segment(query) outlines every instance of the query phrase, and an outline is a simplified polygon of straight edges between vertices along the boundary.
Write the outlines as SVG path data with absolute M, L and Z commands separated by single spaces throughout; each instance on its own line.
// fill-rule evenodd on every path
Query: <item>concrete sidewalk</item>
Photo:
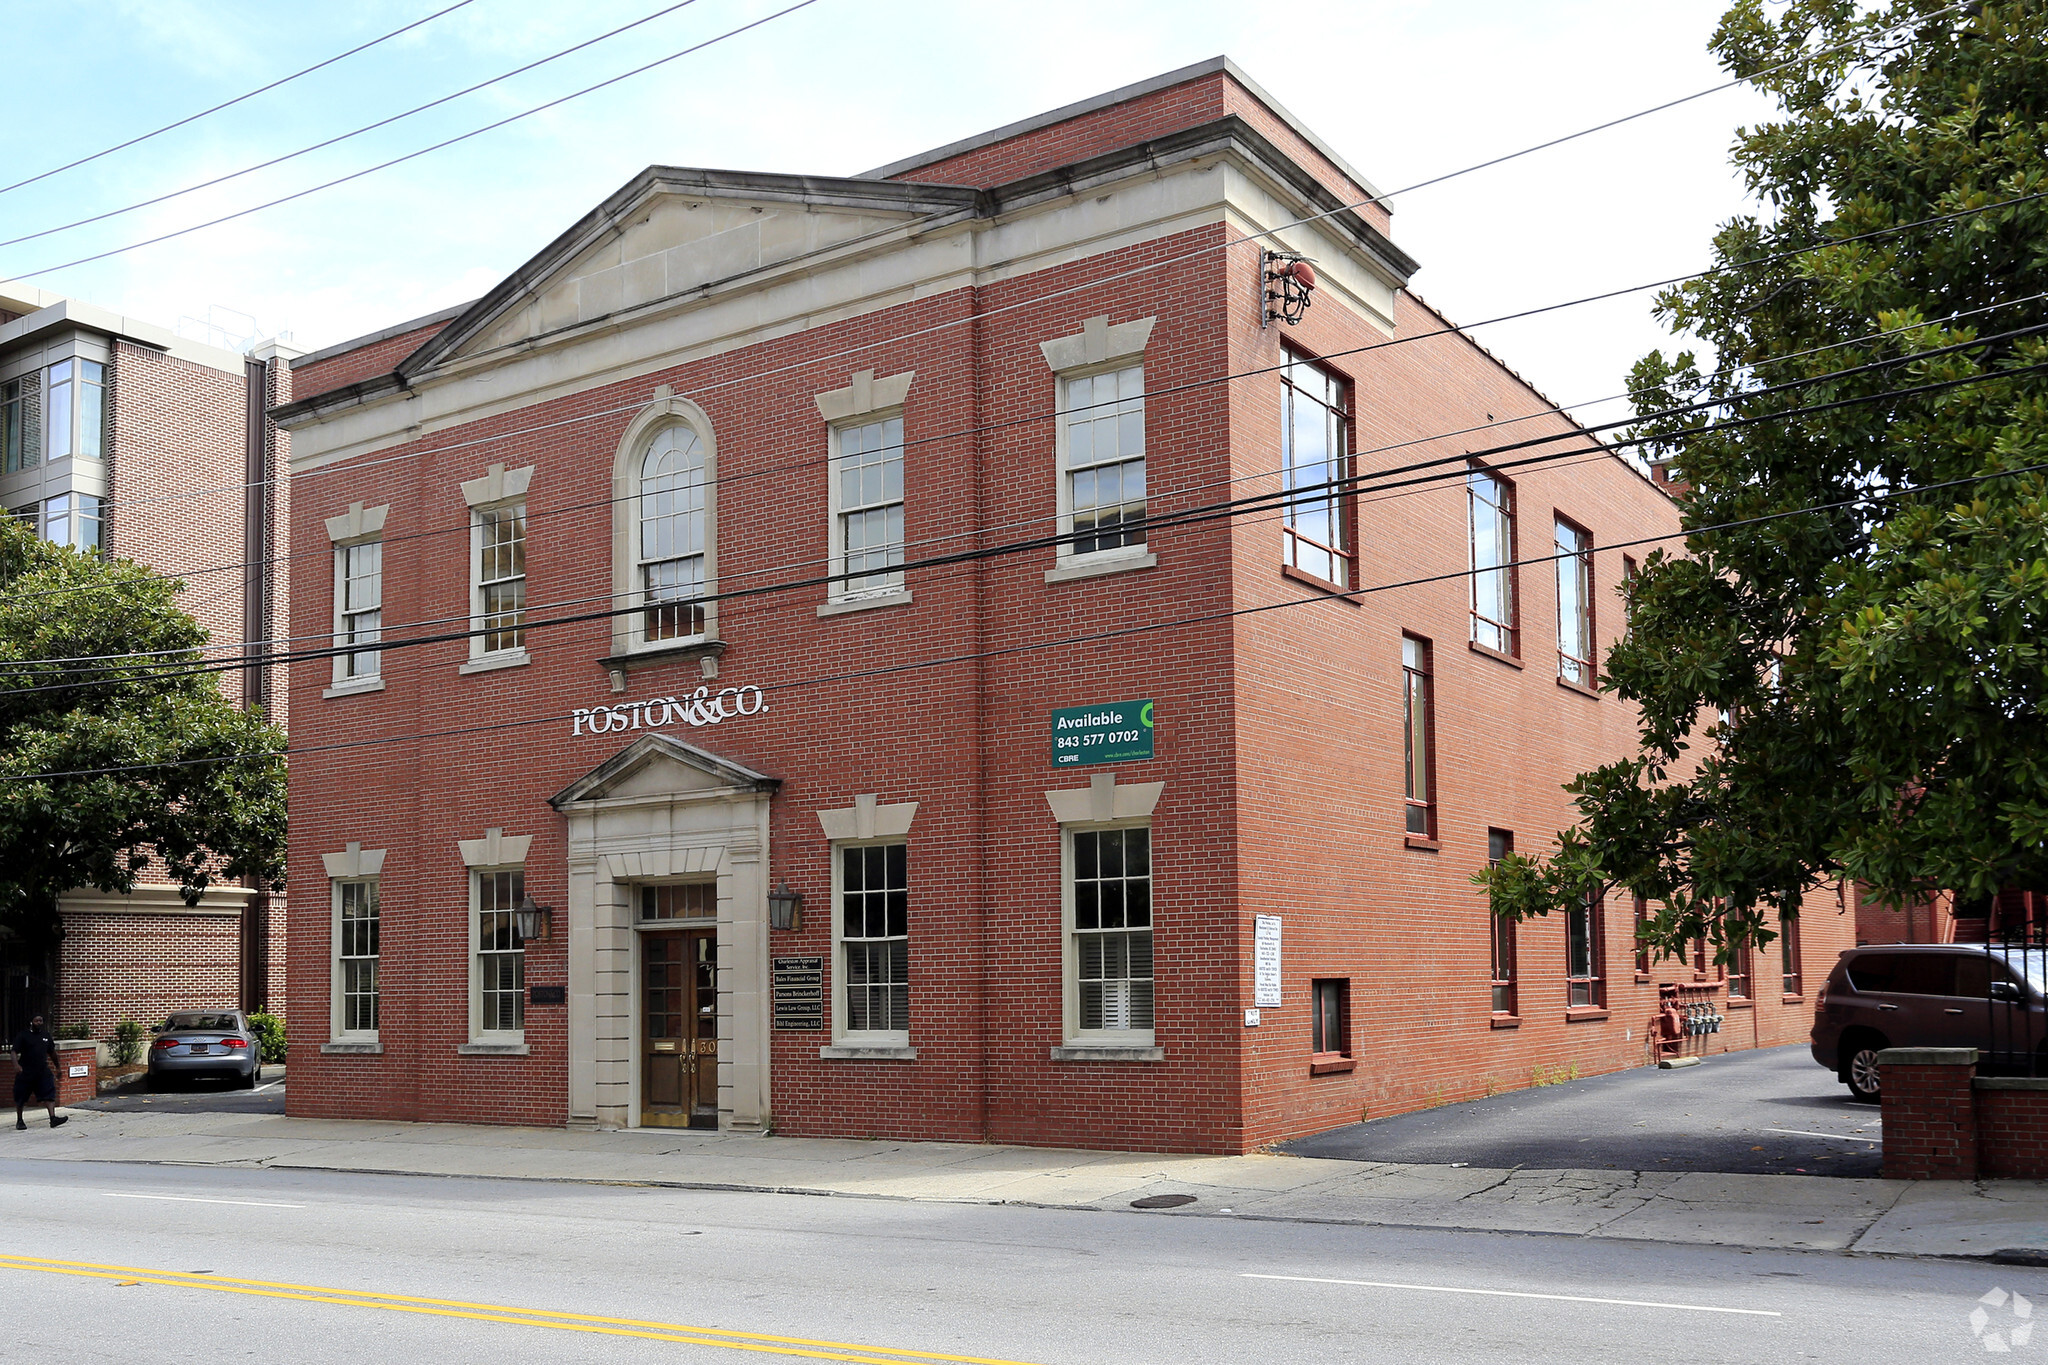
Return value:
M 0 1143 L 0 1158 L 76 1162 L 153 1163 L 565 1181 L 1114 1210 L 1151 1195 L 1193 1195 L 1175 1215 L 1558 1234 L 1682 1243 L 1914 1256 L 1984 1256 L 2003 1249 L 2028 1248 L 2048 1255 L 2048 1182 L 1921 1183 L 1803 1176 L 1480 1168 L 1329 1160 L 1275 1155 L 1204 1157 L 937 1143 L 743 1136 L 685 1130 L 590 1131 L 398 1122 L 298 1119 L 275 1115 L 73 1109 L 69 1125 L 53 1131 L 38 1123 Z

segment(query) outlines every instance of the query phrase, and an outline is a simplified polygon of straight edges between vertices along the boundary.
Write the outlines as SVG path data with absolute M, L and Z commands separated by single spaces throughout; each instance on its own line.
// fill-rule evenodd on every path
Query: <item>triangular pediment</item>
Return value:
M 686 298 L 717 286 L 847 248 L 938 215 L 972 214 L 979 200 L 975 191 L 949 186 L 656 167 L 650 168 L 456 319 L 399 367 L 407 378 L 454 359 L 489 352 L 674 298 Z
M 782 781 L 687 743 L 658 733 L 640 737 L 549 800 L 558 811 L 577 804 L 608 801 L 629 801 L 648 797 L 667 798 L 712 797 L 746 793 L 774 793 Z

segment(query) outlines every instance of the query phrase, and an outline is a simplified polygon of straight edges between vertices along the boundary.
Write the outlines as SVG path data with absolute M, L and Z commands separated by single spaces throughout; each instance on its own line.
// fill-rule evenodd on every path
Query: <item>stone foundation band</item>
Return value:
M 585 734 L 597 735 L 631 730 L 656 729 L 678 722 L 697 727 L 716 724 L 735 717 L 762 714 L 768 709 L 762 688 L 752 685 L 726 687 L 713 694 L 708 687 L 701 687 L 683 699 L 671 696 L 604 707 L 579 708 L 572 712 L 572 737 Z

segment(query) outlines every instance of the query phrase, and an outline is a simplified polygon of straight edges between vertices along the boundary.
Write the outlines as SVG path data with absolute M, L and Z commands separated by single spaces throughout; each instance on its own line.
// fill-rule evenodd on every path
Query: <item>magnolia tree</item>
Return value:
M 282 878 L 285 834 L 284 734 L 257 715 L 227 703 L 212 672 L 195 672 L 207 634 L 174 604 L 179 585 L 135 564 L 48 544 L 18 519 L 0 516 L 0 937 L 40 952 L 58 936 L 57 897 L 77 887 L 128 893 L 144 869 L 177 883 L 189 904 L 214 883 L 251 878 L 266 886 Z
M 1631 372 L 1639 438 L 1683 480 L 1684 549 L 1650 555 L 1629 591 L 1629 629 L 1606 657 L 1606 686 L 1640 706 L 1640 752 L 1569 782 L 1581 819 L 1547 858 L 1511 857 L 1484 877 L 1497 913 L 1519 920 L 1619 887 L 1662 904 L 1646 933 L 1667 954 L 1704 935 L 1725 958 L 1733 944 L 1768 942 L 1818 889 L 1851 878 L 1893 902 L 1944 888 L 1970 898 L 2048 878 L 2048 208 L 2048 6 L 2037 0 L 1985 3 L 1742 0 L 1725 14 L 1711 44 L 1724 66 L 1777 98 L 1779 118 L 1739 133 L 1732 155 L 1761 211 L 1725 224 L 1714 239 L 1715 272 L 1660 295 L 1659 318 L 1701 349 L 1647 355 Z

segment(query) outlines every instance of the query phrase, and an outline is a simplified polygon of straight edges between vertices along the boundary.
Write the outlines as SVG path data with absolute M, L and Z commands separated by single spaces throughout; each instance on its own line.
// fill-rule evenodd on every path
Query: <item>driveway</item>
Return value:
M 285 1114 L 285 1068 L 265 1066 L 262 1085 L 253 1090 L 243 1090 L 233 1080 L 201 1078 L 173 1083 L 176 1088 L 153 1092 L 139 1084 L 72 1107 L 113 1112 L 145 1111 L 199 1113 Z
M 1642 1068 L 1361 1123 L 1280 1145 L 1280 1150 L 1299 1156 L 1402 1163 L 1459 1164 L 1491 1168 L 1590 1169 L 1875 1177 L 1880 1173 L 1880 1109 L 1853 1101 L 1832 1073 L 1815 1064 L 1804 1044 L 1713 1056 L 1697 1067 L 1669 1070 Z

